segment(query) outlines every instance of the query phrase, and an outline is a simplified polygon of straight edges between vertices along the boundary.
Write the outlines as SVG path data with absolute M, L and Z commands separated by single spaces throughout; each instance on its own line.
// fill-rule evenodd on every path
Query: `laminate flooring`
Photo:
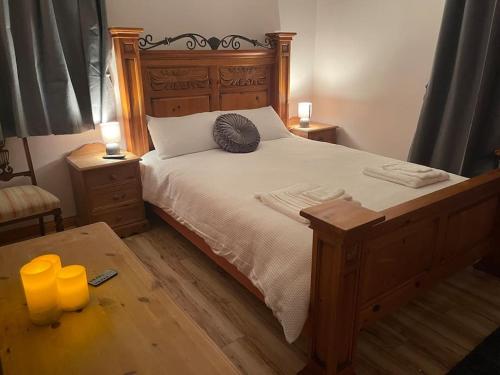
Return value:
M 306 341 L 302 338 L 290 346 L 285 340 L 280 325 L 267 307 L 217 266 L 201 252 L 169 226 L 158 219 L 153 219 L 152 230 L 124 239 L 128 245 L 156 277 L 156 286 L 165 288 L 180 307 L 207 332 L 212 339 L 244 374 L 295 374 L 306 364 Z M 472 269 L 467 269 L 452 277 L 362 332 L 358 342 L 356 365 L 356 374 L 444 374 L 500 325 L 500 280 Z

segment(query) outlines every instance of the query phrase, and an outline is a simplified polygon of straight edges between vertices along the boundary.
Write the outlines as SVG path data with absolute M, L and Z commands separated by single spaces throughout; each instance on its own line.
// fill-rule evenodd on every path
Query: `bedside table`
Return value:
M 149 229 L 149 224 L 145 217 L 145 210 L 142 198 L 142 189 L 139 164 L 140 158 L 125 151 L 126 159 L 103 159 L 102 157 L 105 153 L 105 146 L 101 144 L 88 144 L 74 151 L 67 157 L 77 210 L 77 226 L 98 222 L 106 222 L 119 236 L 123 237 Z
M 310 123 L 308 128 L 300 128 L 299 125 L 292 125 L 289 131 L 298 136 L 312 140 L 325 142 L 332 143 L 336 143 L 337 139 L 336 132 L 338 126 L 311 122 Z

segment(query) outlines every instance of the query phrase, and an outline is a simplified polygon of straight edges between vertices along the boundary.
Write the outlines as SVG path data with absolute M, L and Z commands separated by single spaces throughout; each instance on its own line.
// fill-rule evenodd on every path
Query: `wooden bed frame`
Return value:
M 301 214 L 310 220 L 313 231 L 311 297 L 309 320 L 310 334 L 309 362 L 303 372 L 317 374 L 354 374 L 353 360 L 358 331 L 384 316 L 451 274 L 475 263 L 477 268 L 500 277 L 500 168 L 483 175 L 379 212 L 375 212 L 344 201 L 335 201 L 304 210 Z M 117 64 L 125 135 L 129 150 L 139 155 L 151 150 L 144 115 L 175 116 L 220 109 L 229 110 L 272 105 L 286 124 L 288 117 L 289 75 L 292 33 L 267 33 L 275 48 L 234 51 L 140 51 L 137 44 L 142 29 L 112 28 L 111 32 Z M 261 293 L 231 264 L 214 254 L 201 238 L 157 207 L 152 207 L 153 211 L 175 228 L 253 293 L 262 299 Z

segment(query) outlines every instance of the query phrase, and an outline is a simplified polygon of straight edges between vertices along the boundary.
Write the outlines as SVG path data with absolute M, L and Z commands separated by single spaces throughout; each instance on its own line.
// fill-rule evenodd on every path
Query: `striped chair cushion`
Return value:
M 49 212 L 57 208 L 60 208 L 60 201 L 57 197 L 37 186 L 31 185 L 25 185 L 23 186 L 17 186 L 0 189 L 0 223 Z

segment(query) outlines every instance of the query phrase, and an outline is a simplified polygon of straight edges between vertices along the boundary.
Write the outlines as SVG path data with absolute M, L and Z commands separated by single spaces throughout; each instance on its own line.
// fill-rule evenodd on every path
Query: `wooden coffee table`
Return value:
M 105 223 L 97 223 L 75 229 L 11 245 L 0 247 L 0 374 L 72 374 L 235 374 L 239 372 L 208 337 L 168 296 L 159 282 Z M 117 270 L 119 275 L 96 288 L 90 287 L 91 303 L 81 312 L 63 314 L 58 323 L 43 327 L 34 326 L 29 320 L 19 275 L 20 267 L 37 255 L 50 252 L 59 254 L 64 265 L 81 264 L 86 267 L 89 279 L 110 268 Z

